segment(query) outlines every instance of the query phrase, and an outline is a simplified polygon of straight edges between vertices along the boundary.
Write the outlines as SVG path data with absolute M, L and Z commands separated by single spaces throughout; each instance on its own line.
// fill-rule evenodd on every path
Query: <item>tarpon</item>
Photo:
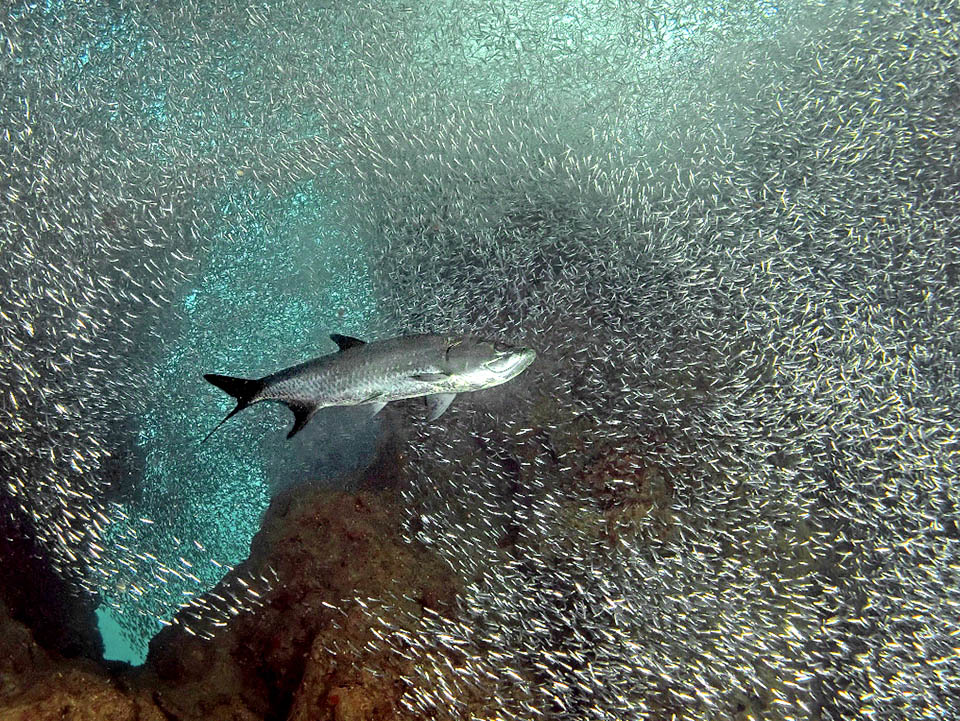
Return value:
M 213 374 L 204 375 L 205 379 L 236 399 L 238 405 L 206 436 L 205 441 L 232 416 L 251 405 L 264 401 L 285 403 L 295 415 L 295 423 L 286 438 L 291 438 L 304 427 L 320 408 L 335 406 L 368 406 L 375 415 L 390 401 L 425 396 L 430 407 L 429 420 L 434 420 L 444 413 L 458 393 L 490 388 L 511 380 L 528 367 L 536 357 L 533 350 L 475 337 L 432 334 L 410 335 L 369 342 L 333 333 L 330 337 L 338 346 L 339 351 L 304 362 L 258 379 L 249 379 Z

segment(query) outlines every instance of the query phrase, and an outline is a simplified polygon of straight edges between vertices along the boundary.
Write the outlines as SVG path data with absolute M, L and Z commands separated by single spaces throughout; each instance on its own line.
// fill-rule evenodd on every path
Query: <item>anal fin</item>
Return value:
M 286 403 L 295 416 L 295 423 L 287 435 L 287 439 L 291 438 L 301 430 L 310 420 L 317 411 L 319 406 L 310 405 L 299 403 Z

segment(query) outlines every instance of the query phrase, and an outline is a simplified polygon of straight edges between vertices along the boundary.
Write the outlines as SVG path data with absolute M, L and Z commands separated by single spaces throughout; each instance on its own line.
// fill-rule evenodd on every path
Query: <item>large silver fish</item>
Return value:
M 429 420 L 435 420 L 447 409 L 457 393 L 489 388 L 511 380 L 528 367 L 536 357 L 533 350 L 469 336 L 425 334 L 404 336 L 367 343 L 351 337 L 332 333 L 331 338 L 339 347 L 339 351 L 285 369 L 256 380 L 213 374 L 204 375 L 205 379 L 237 399 L 237 406 L 205 437 L 204 442 L 228 419 L 246 407 L 262 401 L 274 401 L 286 404 L 295 414 L 295 423 L 286 438 L 291 437 L 303 428 L 320 407 L 366 405 L 376 414 L 387 402 L 426 395 L 430 408 Z

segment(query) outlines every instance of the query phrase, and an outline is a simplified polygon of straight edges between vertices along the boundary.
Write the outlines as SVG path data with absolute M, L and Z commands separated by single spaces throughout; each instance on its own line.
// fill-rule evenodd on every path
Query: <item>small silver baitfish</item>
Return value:
M 429 420 L 435 420 L 447 409 L 457 393 L 486 389 L 506 382 L 517 376 L 533 362 L 536 354 L 533 350 L 470 336 L 427 334 L 410 335 L 369 342 L 333 333 L 330 338 L 339 346 L 339 351 L 290 367 L 256 380 L 213 374 L 204 375 L 205 379 L 236 399 L 238 405 L 205 437 L 204 442 L 232 416 L 251 405 L 265 400 L 285 403 L 295 415 L 295 423 L 286 438 L 290 438 L 304 427 L 318 410 L 325 407 L 367 405 L 376 414 L 390 401 L 425 396 L 430 406 Z

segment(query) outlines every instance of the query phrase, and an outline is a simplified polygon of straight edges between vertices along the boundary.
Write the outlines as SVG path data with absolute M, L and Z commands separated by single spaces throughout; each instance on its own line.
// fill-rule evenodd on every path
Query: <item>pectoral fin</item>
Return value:
M 382 401 L 375 402 L 371 402 L 361 406 L 367 410 L 368 410 L 371 418 L 377 415 L 387 404 L 386 402 Z
M 436 382 L 445 380 L 449 378 L 449 374 L 441 373 L 424 373 L 420 374 L 416 374 L 410 377 L 416 380 L 426 382 Z
M 426 397 L 427 403 L 430 410 L 428 417 L 428 421 L 433 421 L 440 417 L 448 408 L 456 396 L 456 393 L 441 393 L 431 395 Z

